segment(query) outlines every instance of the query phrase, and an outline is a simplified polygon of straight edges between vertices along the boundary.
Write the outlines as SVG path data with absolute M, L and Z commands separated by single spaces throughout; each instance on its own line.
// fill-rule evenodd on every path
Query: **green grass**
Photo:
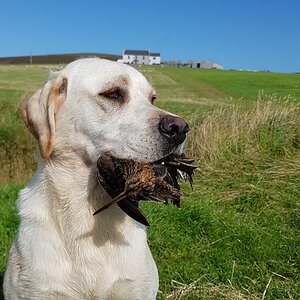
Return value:
M 33 140 L 21 120 L 20 107 L 24 99 L 33 93 L 47 78 L 49 70 L 43 66 L 30 66 L 8 65 L 1 65 L 0 68 L 0 171 L 0 183 L 11 182 L 24 182 L 29 179 L 35 166 L 33 159 Z
M 158 264 L 161 275 L 161 289 L 164 294 L 169 294 L 172 288 L 170 282 L 175 281 L 183 283 L 189 283 L 200 279 L 199 284 L 228 285 L 237 289 L 247 291 L 247 295 L 262 295 L 268 281 L 272 275 L 273 281 L 268 291 L 268 299 L 289 299 L 289 294 L 295 296 L 299 294 L 300 290 L 297 284 L 299 277 L 299 241 L 298 232 L 290 229 L 288 225 L 283 226 L 282 220 L 289 216 L 281 216 L 282 206 L 261 213 L 262 207 L 258 210 L 257 203 L 262 200 L 258 195 L 247 195 L 238 200 L 229 202 L 223 201 L 213 193 L 206 193 L 200 196 L 196 193 L 192 193 L 186 199 L 181 209 L 161 207 L 147 207 L 151 223 L 156 228 L 150 228 L 149 233 L 150 243 L 154 257 Z
M 5 264 L 7 251 L 4 251 L 11 243 L 16 231 L 16 227 L 18 224 L 18 220 L 15 205 L 15 201 L 17 197 L 18 192 L 21 186 L 19 185 L 8 184 L 6 185 L 0 185 L 0 204 L 1 202 L 0 211 L 1 218 L 0 221 L 0 248 L 1 250 L 0 263 L 2 267 L 2 271 Z
M 193 191 L 186 183 L 182 185 L 184 195 L 181 208 L 150 203 L 143 203 L 143 208 L 150 222 L 149 243 L 160 273 L 160 288 L 159 299 L 225 299 L 229 300 L 286 299 L 299 299 L 300 291 L 300 151 L 300 121 L 298 104 L 300 100 L 299 87 L 300 75 L 249 72 L 151 68 L 139 68 L 153 84 L 159 96 L 158 106 L 183 116 L 190 122 L 191 129 L 187 145 L 187 153 L 195 158 L 199 167 L 196 172 Z M 46 79 L 47 71 L 44 67 L 0 66 L 0 156 L 1 160 L 0 189 L 0 271 L 4 269 L 7 253 L 18 223 L 14 204 L 21 185 L 29 179 L 35 166 L 32 158 L 33 140 L 24 128 L 18 110 L 20 99 L 29 94 Z
M 192 69 L 173 69 L 167 68 L 160 71 L 169 77 L 189 91 L 197 96 L 211 99 L 232 97 L 232 98 L 237 99 L 254 100 L 261 89 L 267 94 L 276 94 L 282 97 L 289 95 L 300 101 L 300 78 L 299 74 L 284 74 L 274 73 L 231 71 L 210 70 Z
M 1 265 L 0 274 L 0 299 L 2 299 L 2 284 L 4 267 L 6 263 L 8 251 L 11 244 L 14 238 L 18 224 L 18 219 L 15 204 L 18 192 L 21 186 L 19 185 L 8 184 L 4 185 L 0 185 L 0 230 L 0 267 Z

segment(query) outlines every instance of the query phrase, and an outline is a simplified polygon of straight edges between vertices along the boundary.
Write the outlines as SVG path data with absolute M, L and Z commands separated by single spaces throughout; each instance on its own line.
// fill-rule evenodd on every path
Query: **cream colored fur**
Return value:
M 151 104 L 154 91 L 145 78 L 132 67 L 105 60 L 95 59 L 82 59 L 68 65 L 56 74 L 26 102 L 23 111 L 23 117 L 27 126 L 38 142 L 40 155 L 37 170 L 29 184 L 20 192 L 17 203 L 20 219 L 20 224 L 16 238 L 11 247 L 4 280 L 4 289 L 5 299 L 133 299 L 141 300 L 155 299 L 158 288 L 158 276 L 157 269 L 148 246 L 145 227 L 130 218 L 116 205 L 94 217 L 93 212 L 111 199 L 99 185 L 96 178 L 96 160 L 102 152 L 109 151 L 120 157 L 129 157 L 144 161 L 155 161 L 178 149 L 170 148 L 157 129 L 160 116 L 166 113 Z M 122 89 L 125 93 L 124 101 L 104 98 L 103 93 L 115 87 Z

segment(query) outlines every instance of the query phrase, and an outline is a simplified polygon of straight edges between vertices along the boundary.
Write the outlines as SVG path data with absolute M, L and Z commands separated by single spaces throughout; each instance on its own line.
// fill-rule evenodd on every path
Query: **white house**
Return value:
M 120 62 L 131 64 L 137 64 L 144 65 L 142 64 L 149 65 L 159 65 L 161 61 L 160 57 L 160 53 L 151 53 L 150 51 L 146 50 L 124 50 L 123 55 L 122 61 Z
M 149 60 L 149 64 L 152 65 L 158 65 L 162 62 L 161 61 L 160 53 L 150 53 Z

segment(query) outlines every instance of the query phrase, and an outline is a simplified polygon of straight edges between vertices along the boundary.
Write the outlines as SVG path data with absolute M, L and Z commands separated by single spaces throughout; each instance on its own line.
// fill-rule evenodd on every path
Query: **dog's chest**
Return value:
M 156 267 L 149 250 L 148 247 L 141 247 L 141 242 L 135 241 L 136 247 L 132 247 L 131 242 L 116 245 L 109 243 L 100 247 L 88 246 L 87 242 L 83 251 L 86 252 L 76 259 L 77 263 L 74 271 L 75 277 L 76 285 L 81 286 L 81 290 L 85 292 L 85 296 L 89 299 L 99 298 L 102 299 L 142 299 L 144 291 L 141 288 L 149 285 L 149 282 L 153 281 L 153 291 L 156 285 L 157 279 L 157 272 Z

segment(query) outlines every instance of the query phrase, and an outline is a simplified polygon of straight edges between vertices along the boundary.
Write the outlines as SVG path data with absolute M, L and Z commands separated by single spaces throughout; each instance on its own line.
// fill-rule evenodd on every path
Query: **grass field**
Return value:
M 300 75 L 285 74 L 144 67 L 139 68 L 154 86 L 158 94 L 158 106 L 184 116 L 190 123 L 191 129 L 187 143 L 187 152 L 196 159 L 198 166 L 193 191 L 186 184 L 182 185 L 184 196 L 181 208 L 151 204 L 142 204 L 150 222 L 149 243 L 160 272 L 160 286 L 159 299 L 225 299 L 229 300 L 284 299 L 299 299 L 300 291 L 300 121 L 299 113 L 300 93 Z M 20 101 L 34 91 L 47 77 L 47 66 L 0 66 L 0 254 L 0 270 L 4 271 L 7 252 L 18 223 L 15 207 L 15 201 L 19 190 L 31 176 L 35 166 L 33 155 L 33 140 L 23 126 L 19 113 Z

